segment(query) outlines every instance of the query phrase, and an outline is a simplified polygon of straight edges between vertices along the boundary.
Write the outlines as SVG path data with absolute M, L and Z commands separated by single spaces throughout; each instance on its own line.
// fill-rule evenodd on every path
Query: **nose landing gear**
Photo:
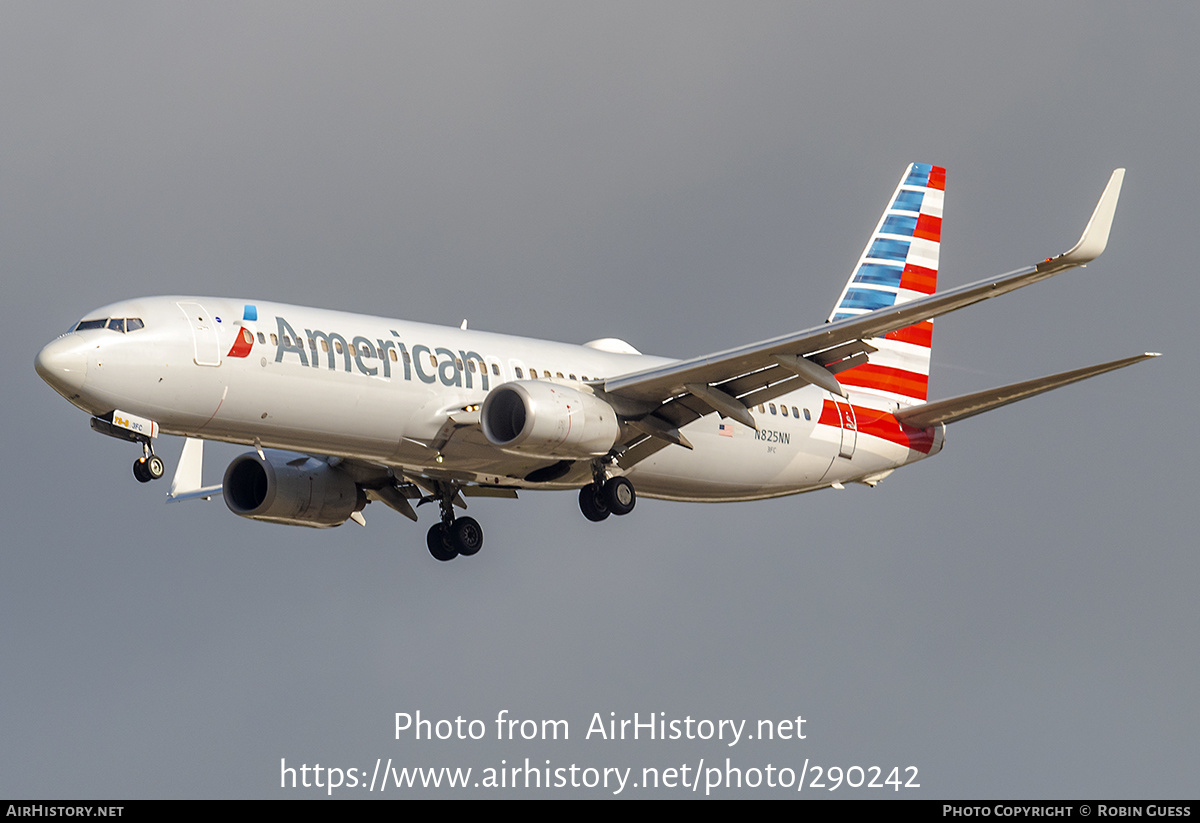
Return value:
M 149 449 L 149 445 L 145 444 L 147 453 L 133 463 L 133 474 L 138 481 L 144 483 L 162 478 L 165 473 L 165 466 L 163 460 Z

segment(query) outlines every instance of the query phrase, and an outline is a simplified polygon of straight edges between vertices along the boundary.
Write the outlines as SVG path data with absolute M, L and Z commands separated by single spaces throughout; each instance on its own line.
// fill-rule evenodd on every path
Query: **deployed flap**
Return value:
M 1158 353 L 1146 353 L 1140 355 L 1045 377 L 901 410 L 895 413 L 895 417 L 904 424 L 920 428 L 955 422 L 1085 379 L 1134 364 L 1159 355 Z

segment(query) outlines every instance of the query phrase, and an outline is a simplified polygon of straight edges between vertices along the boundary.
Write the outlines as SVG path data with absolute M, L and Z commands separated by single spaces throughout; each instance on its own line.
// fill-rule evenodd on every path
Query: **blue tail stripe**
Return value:
M 888 215 L 880 229 L 880 233 L 900 235 L 910 237 L 914 234 L 918 218 L 913 216 L 892 214 Z
M 905 185 L 911 185 L 921 187 L 927 187 L 929 182 L 929 178 L 932 167 L 928 164 L 915 163 L 908 177 L 905 181 Z
M 851 288 L 846 294 L 838 308 L 874 310 L 895 305 L 896 293 L 874 290 Z
M 902 275 L 902 268 L 880 264 L 865 263 L 860 266 L 854 278 L 854 283 L 865 283 L 888 286 L 898 289 Z
M 876 238 L 872 244 L 866 257 L 882 260 L 891 260 L 901 262 L 906 262 L 910 245 L 910 241 L 905 241 L 882 238 Z
M 913 212 L 918 214 L 924 197 L 924 192 L 911 190 L 901 190 L 896 197 L 895 202 L 891 205 L 892 210 Z

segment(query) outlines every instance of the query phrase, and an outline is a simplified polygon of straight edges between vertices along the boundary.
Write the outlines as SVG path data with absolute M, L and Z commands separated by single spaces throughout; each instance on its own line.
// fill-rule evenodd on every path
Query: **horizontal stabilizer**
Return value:
M 901 410 L 895 413 L 895 417 L 904 424 L 920 428 L 955 422 L 1076 382 L 1101 374 L 1128 366 L 1159 355 L 1155 353 L 1145 353 L 1140 355 L 1045 377 Z

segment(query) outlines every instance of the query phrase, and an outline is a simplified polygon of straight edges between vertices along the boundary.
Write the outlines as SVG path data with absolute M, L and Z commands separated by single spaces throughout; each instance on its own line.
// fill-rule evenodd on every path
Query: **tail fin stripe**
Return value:
M 854 278 L 854 284 L 867 284 L 882 285 L 894 287 L 903 287 L 903 271 L 901 267 L 897 266 L 870 263 L 861 265 Z
M 940 237 L 942 218 L 926 214 L 922 214 L 916 221 L 913 232 L 914 237 L 936 242 L 940 242 Z
M 878 237 L 873 242 L 865 257 L 880 260 L 890 260 L 904 263 L 907 259 L 911 243 L 909 241 Z
M 933 167 L 929 164 L 919 163 L 913 163 L 904 184 L 923 188 L 930 187 L 930 173 Z
M 925 192 L 920 190 L 901 189 L 897 194 L 893 203 L 890 208 L 890 211 L 919 213 L 922 212 L 923 202 L 928 199 Z
M 913 237 L 919 221 L 919 216 L 899 214 L 889 214 L 885 219 L 879 231 L 882 234 L 898 235 L 904 237 Z
M 910 264 L 905 266 L 899 284 L 899 289 L 918 292 L 924 295 L 932 294 L 936 291 L 937 270 Z
M 894 289 L 884 290 L 853 288 L 847 292 L 841 303 L 840 308 L 847 309 L 862 309 L 870 311 L 895 305 L 896 293 Z
M 844 387 L 875 389 L 909 397 L 924 397 L 927 393 L 928 375 L 870 363 L 866 363 L 858 366 L 839 375 L 839 381 Z
M 924 322 L 888 333 L 884 339 L 907 343 L 927 348 L 931 347 L 932 331 L 932 321 L 924 321 Z

